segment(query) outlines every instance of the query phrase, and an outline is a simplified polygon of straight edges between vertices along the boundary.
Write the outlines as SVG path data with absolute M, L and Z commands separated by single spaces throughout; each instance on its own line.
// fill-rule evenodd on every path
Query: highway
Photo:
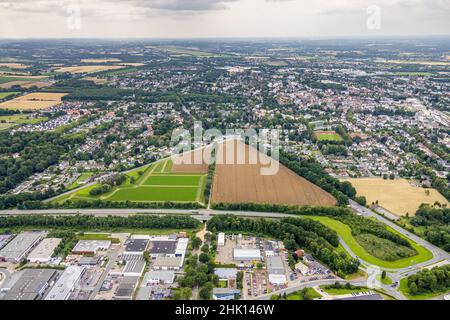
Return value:
M 299 216 L 273 212 L 224 211 L 205 209 L 196 210 L 180 209 L 47 209 L 45 210 L 0 210 L 0 216 L 19 215 L 27 215 L 31 214 L 40 215 L 75 215 L 80 214 L 98 216 L 129 216 L 139 214 L 170 215 L 184 215 L 191 216 L 201 221 L 207 221 L 216 215 L 225 215 L 230 214 L 245 217 L 255 217 L 272 219 L 288 217 L 299 217 Z M 424 268 L 446 260 L 450 263 L 450 255 L 446 252 L 423 239 L 409 232 L 392 222 L 367 208 L 362 206 L 351 200 L 350 201 L 350 207 L 356 213 L 366 217 L 371 217 L 388 226 L 427 249 L 433 254 L 433 258 L 425 262 L 398 269 L 383 269 L 388 272 L 388 276 L 395 282 L 399 283 L 401 279 L 418 272 Z M 258 297 L 258 299 L 268 299 L 273 294 L 284 293 L 288 294 L 299 290 L 303 288 L 318 285 L 334 283 L 337 280 L 318 280 L 318 281 L 296 284 L 290 287 L 271 294 Z M 379 270 L 376 272 L 381 272 L 379 267 L 372 265 L 358 257 L 342 239 L 339 240 L 342 245 L 351 256 L 358 258 L 361 262 L 361 267 L 369 273 L 373 270 Z M 391 295 L 398 299 L 405 299 L 405 297 L 400 293 L 394 287 L 382 285 L 381 288 Z M 341 281 L 344 283 L 349 282 L 355 285 L 367 286 L 368 281 Z

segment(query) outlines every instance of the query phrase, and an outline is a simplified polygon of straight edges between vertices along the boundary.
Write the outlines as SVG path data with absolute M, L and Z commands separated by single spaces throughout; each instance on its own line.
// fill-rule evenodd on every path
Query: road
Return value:
M 115 248 L 107 255 L 109 259 L 106 267 L 98 281 L 94 289 L 91 293 L 89 300 L 94 300 L 96 296 L 100 290 L 102 285 L 116 261 L 119 255 L 119 248 L 117 245 L 117 248 Z
M 276 291 L 263 295 L 256 297 L 249 297 L 248 300 L 269 300 L 272 295 L 277 295 L 286 293 L 286 295 L 297 292 L 302 289 L 307 287 L 311 287 L 323 285 L 329 285 L 333 284 L 337 282 L 344 284 L 349 283 L 356 286 L 365 286 L 367 285 L 366 281 L 346 281 L 334 279 L 324 279 L 320 280 L 312 281 L 301 283 L 296 284 L 287 288 Z
M 35 215 L 70 215 L 81 214 L 99 216 L 107 216 L 111 215 L 118 216 L 127 216 L 139 214 L 174 215 L 186 215 L 191 216 L 201 221 L 206 221 L 217 215 L 225 215 L 230 214 L 245 217 L 273 218 L 296 217 L 299 216 L 273 212 L 224 211 L 204 209 L 198 210 L 176 209 L 50 209 L 46 210 L 33 210 L 29 211 L 13 210 L 0 210 L 0 216 L 37 214 Z M 395 282 L 399 283 L 402 278 L 418 272 L 427 266 L 432 265 L 444 260 L 450 261 L 450 255 L 446 252 L 423 239 L 409 232 L 392 222 L 367 208 L 362 206 L 351 200 L 350 201 L 350 206 L 353 211 L 366 217 L 372 217 L 429 250 L 433 254 L 433 258 L 425 262 L 399 269 L 386 269 L 390 278 Z M 368 263 L 355 255 L 347 244 L 340 238 L 341 244 L 347 251 L 351 255 L 358 258 L 362 263 L 362 267 L 368 270 L 374 269 L 379 271 L 379 268 Z M 309 286 L 313 286 L 314 282 L 307 283 L 281 290 L 281 294 L 285 292 L 289 293 L 297 291 L 302 288 Z M 391 286 L 382 286 L 388 293 L 399 299 L 405 298 Z M 329 279 L 328 282 L 318 284 L 329 284 Z M 367 285 L 366 280 L 363 285 Z
M 11 276 L 10 271 L 6 270 L 8 269 L 0 269 L 0 288 L 2 287 L 4 283 L 7 283 Z
M 350 200 L 350 206 L 355 212 L 359 213 L 364 216 L 368 217 L 372 217 L 395 230 L 420 245 L 431 251 L 433 255 L 433 259 L 420 264 L 414 266 L 424 266 L 444 259 L 446 260 L 450 260 L 450 255 L 445 251 L 435 246 L 427 241 L 404 229 L 393 222 L 375 213 L 369 209 L 360 205 L 354 201 Z

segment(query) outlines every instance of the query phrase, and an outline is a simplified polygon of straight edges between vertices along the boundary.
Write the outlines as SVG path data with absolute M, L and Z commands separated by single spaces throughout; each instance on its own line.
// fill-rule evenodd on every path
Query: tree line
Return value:
M 136 215 L 127 217 L 115 216 L 99 217 L 88 215 L 58 216 L 30 215 L 20 215 L 18 216 L 8 216 L 0 218 L 0 228 L 33 227 L 56 229 L 93 230 L 104 230 L 117 228 L 132 229 L 139 229 L 143 228 L 156 229 L 191 229 L 198 228 L 201 223 L 197 220 L 188 216 L 166 216 L 144 215 Z
M 332 240 L 333 244 L 325 239 L 335 239 L 336 235 L 334 231 L 321 224 L 312 223 L 305 221 L 296 221 L 289 219 L 283 219 L 279 221 L 260 219 L 248 219 L 239 217 L 232 215 L 224 215 L 222 216 L 214 216 L 208 223 L 208 229 L 213 232 L 250 233 L 263 236 L 269 236 L 283 241 L 287 250 L 294 251 L 301 248 L 311 252 L 313 256 L 324 263 L 331 269 L 341 276 L 351 274 L 357 271 L 359 266 L 359 261 L 349 256 L 345 253 L 339 253 L 337 250 L 338 241 Z
M 326 216 L 339 221 L 347 225 L 351 228 L 352 234 L 354 236 L 361 234 L 371 234 L 381 238 L 389 240 L 399 245 L 405 246 L 412 249 L 411 245 L 406 239 L 395 233 L 391 232 L 380 222 L 354 214 L 350 209 L 342 207 L 331 207 L 305 206 L 301 207 L 297 206 L 285 205 L 257 204 L 228 204 L 220 203 L 212 205 L 212 208 L 218 210 L 244 211 L 267 212 L 276 212 L 302 216 Z
M 423 227 L 424 229 L 422 236 L 424 236 L 426 240 L 450 253 L 450 208 L 444 208 L 434 207 L 427 205 L 422 205 L 417 211 L 415 216 L 410 219 L 411 224 L 416 227 Z
M 445 292 L 450 289 L 450 265 L 446 265 L 441 267 L 436 267 L 430 270 L 429 269 L 425 269 L 414 275 L 407 277 L 407 284 L 410 295 L 419 295 L 424 294 Z

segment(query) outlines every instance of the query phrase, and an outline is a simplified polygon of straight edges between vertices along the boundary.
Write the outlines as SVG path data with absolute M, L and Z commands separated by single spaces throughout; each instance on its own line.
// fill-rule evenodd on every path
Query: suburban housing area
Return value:
M 88 41 L 40 40 L 38 45 L 30 40 L 0 40 L 0 300 L 312 300 L 450 300 L 450 188 L 449 92 L 450 52 L 448 38 L 407 40 L 389 39 L 379 43 L 366 40 L 287 40 L 272 41 L 158 40 Z M 273 133 L 271 141 L 262 135 L 267 130 Z M 184 132 L 183 139 L 175 139 L 177 130 Z

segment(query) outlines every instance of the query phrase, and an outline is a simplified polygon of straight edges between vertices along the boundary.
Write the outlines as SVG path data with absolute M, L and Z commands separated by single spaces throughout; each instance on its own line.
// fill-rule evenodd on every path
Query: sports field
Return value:
M 55 202 L 63 202 L 67 200 L 99 200 L 123 202 L 123 201 L 140 202 L 196 202 L 203 203 L 204 190 L 206 181 L 206 175 L 201 173 L 176 173 L 172 172 L 172 160 L 165 159 L 142 168 L 139 168 L 127 173 L 127 179 L 121 186 L 113 188 L 110 192 L 99 196 L 92 196 L 88 193 L 98 185 L 89 186 L 70 193 L 53 200 Z
M 316 131 L 315 134 L 318 140 L 321 141 L 342 141 L 342 139 L 340 135 L 333 131 Z
M 379 205 L 389 211 L 396 215 L 401 216 L 408 214 L 411 216 L 415 215 L 416 211 L 422 203 L 434 204 L 437 201 L 448 206 L 449 202 L 435 189 L 426 189 L 419 187 L 412 186 L 406 179 L 385 180 L 380 178 L 362 178 L 360 179 L 348 179 L 356 189 L 358 196 L 365 196 L 367 200 L 368 204 L 378 201 Z

